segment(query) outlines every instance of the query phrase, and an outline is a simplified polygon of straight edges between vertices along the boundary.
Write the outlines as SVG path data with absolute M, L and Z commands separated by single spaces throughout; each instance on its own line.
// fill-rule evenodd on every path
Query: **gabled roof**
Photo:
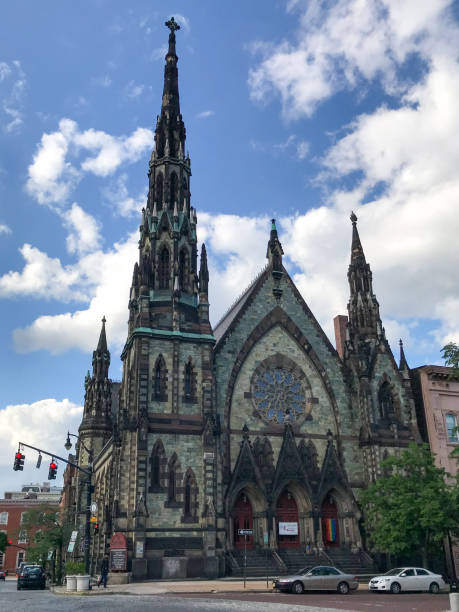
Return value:
M 225 334 L 251 295 L 255 290 L 257 284 L 267 271 L 269 267 L 268 263 L 259 273 L 237 300 L 234 303 L 218 322 L 214 329 L 214 336 L 216 339 L 218 344 Z

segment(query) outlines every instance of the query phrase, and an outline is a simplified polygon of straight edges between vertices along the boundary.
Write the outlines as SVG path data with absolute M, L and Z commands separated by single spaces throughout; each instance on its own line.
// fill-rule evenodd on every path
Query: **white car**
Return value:
M 436 594 L 447 586 L 441 575 L 435 574 L 423 568 L 411 567 L 404 567 L 392 569 L 382 575 L 372 578 L 369 583 L 369 591 L 389 591 L 394 594 L 398 594 L 402 591 L 429 591 Z

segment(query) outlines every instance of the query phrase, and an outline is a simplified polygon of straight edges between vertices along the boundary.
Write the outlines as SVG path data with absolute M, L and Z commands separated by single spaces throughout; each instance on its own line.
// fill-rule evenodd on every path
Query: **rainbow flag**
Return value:
M 326 535 L 326 541 L 329 542 L 335 542 L 336 540 L 336 519 L 325 519 Z

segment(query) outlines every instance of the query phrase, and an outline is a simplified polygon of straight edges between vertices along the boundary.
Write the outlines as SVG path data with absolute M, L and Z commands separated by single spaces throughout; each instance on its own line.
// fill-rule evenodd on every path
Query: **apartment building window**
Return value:
M 452 414 L 447 414 L 445 418 L 448 437 L 448 443 L 459 443 L 459 435 L 457 429 L 457 419 L 456 415 Z
M 4 564 L 4 553 L 0 551 L 0 568 L 3 568 Z
M 8 512 L 0 512 L 0 525 L 7 525 L 8 523 Z
M 19 532 L 18 539 L 18 544 L 25 543 L 27 542 L 26 533 L 26 532 L 22 530 Z

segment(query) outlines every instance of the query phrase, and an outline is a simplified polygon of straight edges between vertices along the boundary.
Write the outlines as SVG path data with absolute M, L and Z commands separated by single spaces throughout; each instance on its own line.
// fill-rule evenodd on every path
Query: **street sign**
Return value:
M 68 545 L 67 553 L 72 553 L 74 551 L 75 541 L 70 541 Z
M 249 536 L 253 535 L 253 530 L 251 529 L 238 529 L 238 535 Z
M 75 542 L 77 538 L 78 532 L 78 531 L 74 530 L 76 531 L 72 531 L 70 539 L 71 542 Z
M 94 515 L 96 514 L 98 509 L 97 502 L 95 502 L 95 501 L 91 503 L 90 509 L 92 514 Z

